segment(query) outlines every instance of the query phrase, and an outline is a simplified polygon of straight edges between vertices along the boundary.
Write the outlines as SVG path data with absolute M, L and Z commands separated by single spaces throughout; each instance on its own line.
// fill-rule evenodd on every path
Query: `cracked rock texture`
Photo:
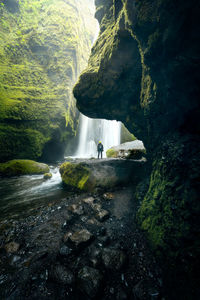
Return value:
M 171 286 L 180 294 L 187 295 L 188 299 L 198 298 L 198 268 L 200 227 L 198 215 L 200 211 L 199 196 L 199 124 L 199 46 L 197 39 L 199 28 L 199 6 L 198 1 L 146 0 L 118 0 L 112 1 L 96 0 L 96 16 L 100 24 L 100 35 L 91 52 L 88 66 L 82 74 L 74 88 L 74 94 L 77 100 L 77 107 L 85 114 L 91 117 L 114 119 L 121 120 L 130 131 L 144 142 L 148 157 L 149 169 L 143 181 L 138 186 L 136 195 L 141 204 L 138 213 L 138 221 L 141 228 L 145 230 L 153 249 L 166 261 L 166 273 Z M 178 287 L 175 283 L 176 277 L 179 281 Z

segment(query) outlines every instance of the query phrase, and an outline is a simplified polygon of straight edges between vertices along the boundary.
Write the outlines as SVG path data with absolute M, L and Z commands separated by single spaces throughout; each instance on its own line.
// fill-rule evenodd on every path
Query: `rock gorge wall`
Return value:
M 56 159 L 62 156 L 65 146 L 76 133 L 78 115 L 71 89 L 81 71 L 86 65 L 90 50 L 96 31 L 96 25 L 91 8 L 91 1 L 77 0 L 36 0 L 32 1 L 26 0 L 0 0 L 0 161 L 16 158 L 42 159 Z
M 87 69 L 82 74 L 74 89 L 74 94 L 77 100 L 77 107 L 85 114 L 91 117 L 107 118 L 121 120 L 138 138 L 143 140 L 149 156 L 149 174 L 144 175 L 144 182 L 138 186 L 136 196 L 141 203 L 138 215 L 138 221 L 142 228 L 146 231 L 152 246 L 167 262 L 167 272 L 171 272 L 170 276 L 171 280 L 170 285 L 179 290 L 179 295 L 184 295 L 185 299 L 195 299 L 195 293 L 198 289 L 198 265 L 200 233 L 198 216 L 200 211 L 199 196 L 199 115 L 199 47 L 197 41 L 199 26 L 198 18 L 199 12 L 199 6 L 198 1 L 148 0 L 96 0 L 96 16 L 100 24 L 100 35 L 92 50 Z M 174 292 L 170 299 L 176 297 Z

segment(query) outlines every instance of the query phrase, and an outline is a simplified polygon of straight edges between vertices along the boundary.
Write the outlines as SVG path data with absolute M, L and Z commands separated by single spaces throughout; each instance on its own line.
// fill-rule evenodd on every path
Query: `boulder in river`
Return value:
M 67 185 L 72 187 L 73 188 L 77 188 L 80 190 L 92 190 L 92 189 L 94 186 L 94 178 L 92 178 L 92 175 L 90 169 L 88 169 L 88 167 L 80 163 L 78 164 L 67 162 L 66 162 L 62 164 L 60 168 L 60 172 L 62 179 L 63 182 Z
M 108 158 L 118 158 L 137 159 L 141 159 L 146 153 L 146 151 L 142 141 L 138 140 L 134 140 L 136 141 L 128 142 L 124 143 L 117 146 L 115 146 L 107 150 L 106 154 Z
M 34 161 L 30 160 L 12 160 L 4 163 L 0 163 L 0 175 L 5 176 L 11 176 L 26 175 L 39 174 L 43 174 L 48 173 L 50 169 L 49 169 L 48 165 Z
M 43 177 L 45 180 L 51 179 L 52 177 L 52 173 L 45 173 Z
M 63 182 L 69 187 L 84 191 L 92 191 L 96 188 L 110 188 L 122 184 L 127 184 L 131 182 L 129 181 L 136 183 L 141 176 L 143 177 L 144 165 L 144 160 L 133 161 L 135 160 L 109 159 L 104 159 L 102 160 L 89 160 L 81 162 L 66 162 L 61 165 L 60 170 L 61 177 Z

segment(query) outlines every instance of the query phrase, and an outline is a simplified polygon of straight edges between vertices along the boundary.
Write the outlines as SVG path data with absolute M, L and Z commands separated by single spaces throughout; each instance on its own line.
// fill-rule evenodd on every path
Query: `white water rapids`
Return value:
M 74 156 L 81 158 L 86 158 L 97 157 L 97 145 L 100 140 L 104 147 L 103 157 L 106 157 L 106 152 L 110 147 L 119 145 L 121 137 L 121 122 L 116 121 L 112 121 L 101 119 L 92 119 L 85 116 L 82 113 L 80 117 L 80 122 L 79 141 L 77 150 Z

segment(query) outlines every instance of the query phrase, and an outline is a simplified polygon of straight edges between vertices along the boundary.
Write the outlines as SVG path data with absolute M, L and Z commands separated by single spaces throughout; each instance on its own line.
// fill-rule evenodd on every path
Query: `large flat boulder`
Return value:
M 106 154 L 108 158 L 119 158 L 136 159 L 140 159 L 145 156 L 146 152 L 146 150 L 142 141 L 138 140 L 134 140 L 134 141 L 124 143 L 117 146 L 115 146 L 107 150 Z
M 131 182 L 137 182 L 141 177 L 143 173 L 145 162 L 144 160 L 135 160 L 113 159 L 104 159 L 100 160 L 86 160 L 82 161 L 66 162 L 62 164 L 60 168 L 60 172 L 62 179 L 63 183 L 69 187 L 84 191 L 92 191 L 97 188 L 108 188 L 123 184 L 125 185 Z

